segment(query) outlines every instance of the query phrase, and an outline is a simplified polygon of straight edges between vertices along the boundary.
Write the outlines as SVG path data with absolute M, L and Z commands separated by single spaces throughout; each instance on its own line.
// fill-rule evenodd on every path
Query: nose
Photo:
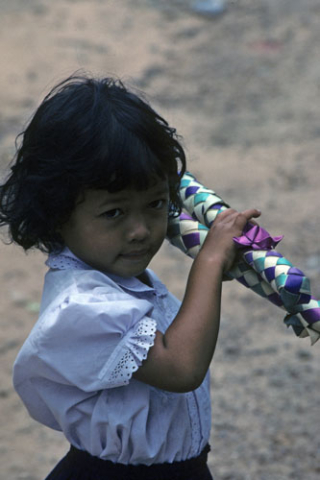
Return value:
M 140 242 L 148 238 L 150 234 L 150 227 L 149 227 L 147 219 L 142 215 L 134 215 L 129 219 L 128 226 L 128 237 L 129 241 L 140 241 Z

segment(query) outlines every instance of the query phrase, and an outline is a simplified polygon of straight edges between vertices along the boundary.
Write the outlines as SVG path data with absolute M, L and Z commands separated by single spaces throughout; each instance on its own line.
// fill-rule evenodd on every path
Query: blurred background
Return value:
M 101 76 L 113 75 L 145 93 L 152 104 L 182 136 L 190 171 L 236 209 L 256 207 L 263 211 L 260 223 L 274 235 L 285 235 L 278 250 L 310 278 L 313 295 L 320 298 L 319 185 L 320 110 L 319 105 L 320 81 L 320 0 L 225 0 L 216 11 L 201 8 L 190 0 L 15 0 L 0 0 L 0 174 L 5 177 L 14 152 L 14 140 L 47 92 L 58 82 L 78 70 Z M 216 480 L 317 480 L 320 473 L 319 374 L 320 342 L 311 347 L 309 339 L 300 339 L 283 324 L 284 313 L 236 282 L 229 282 L 224 286 L 222 323 L 218 346 L 211 370 L 212 382 L 213 423 L 209 464 Z M 43 254 L 36 252 L 25 253 L 18 247 L 0 242 L 0 311 L 1 315 L 0 356 L 0 436 L 1 480 L 42 480 L 69 447 L 60 433 L 51 431 L 31 420 L 12 387 L 11 375 L 14 358 L 37 318 L 45 267 Z M 157 274 L 178 297 L 182 298 L 191 260 L 166 243 L 152 265 Z

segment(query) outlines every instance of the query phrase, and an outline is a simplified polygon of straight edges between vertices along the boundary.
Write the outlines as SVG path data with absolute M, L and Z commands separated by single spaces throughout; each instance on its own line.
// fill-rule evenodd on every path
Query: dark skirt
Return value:
M 71 446 L 70 450 L 66 456 L 61 460 L 45 480 L 213 480 L 207 465 L 207 455 L 210 449 L 209 445 L 204 449 L 200 456 L 184 461 L 170 463 L 156 464 L 150 466 L 142 465 L 130 465 L 116 464 L 110 461 L 101 459 L 93 456 L 86 452 L 77 449 Z

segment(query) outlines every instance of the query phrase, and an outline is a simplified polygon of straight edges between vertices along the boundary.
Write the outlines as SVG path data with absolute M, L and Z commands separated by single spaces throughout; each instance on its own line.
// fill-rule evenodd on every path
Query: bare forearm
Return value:
M 148 361 L 136 372 L 135 377 L 140 380 L 166 390 L 179 392 L 190 391 L 195 389 L 202 383 L 211 361 L 217 340 L 220 320 L 220 305 L 223 270 L 218 258 L 212 261 L 208 260 L 203 256 L 199 256 L 195 261 L 191 269 L 184 299 L 177 315 L 164 335 L 157 331 L 155 345 L 148 354 Z
M 220 320 L 221 294 L 223 270 L 221 265 L 215 258 L 211 261 L 204 258 L 199 258 L 193 265 L 189 278 L 184 299 L 182 303 L 181 308 L 177 316 L 163 337 L 165 348 L 169 351 L 173 352 L 175 359 L 173 362 L 180 372 L 185 372 L 186 378 L 193 378 L 194 384 L 200 384 L 203 379 L 212 359 L 214 352 L 218 336 Z

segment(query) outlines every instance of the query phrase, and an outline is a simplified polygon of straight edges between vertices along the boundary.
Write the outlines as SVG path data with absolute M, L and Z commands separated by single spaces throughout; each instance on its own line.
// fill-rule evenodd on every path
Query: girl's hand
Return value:
M 218 215 L 209 232 L 202 248 L 200 254 L 206 256 L 207 261 L 211 259 L 214 260 L 221 260 L 223 272 L 229 271 L 235 260 L 237 252 L 237 248 L 232 238 L 241 235 L 245 226 L 248 221 L 261 215 L 260 211 L 256 209 L 249 209 L 242 212 L 238 212 L 232 209 L 228 209 Z

